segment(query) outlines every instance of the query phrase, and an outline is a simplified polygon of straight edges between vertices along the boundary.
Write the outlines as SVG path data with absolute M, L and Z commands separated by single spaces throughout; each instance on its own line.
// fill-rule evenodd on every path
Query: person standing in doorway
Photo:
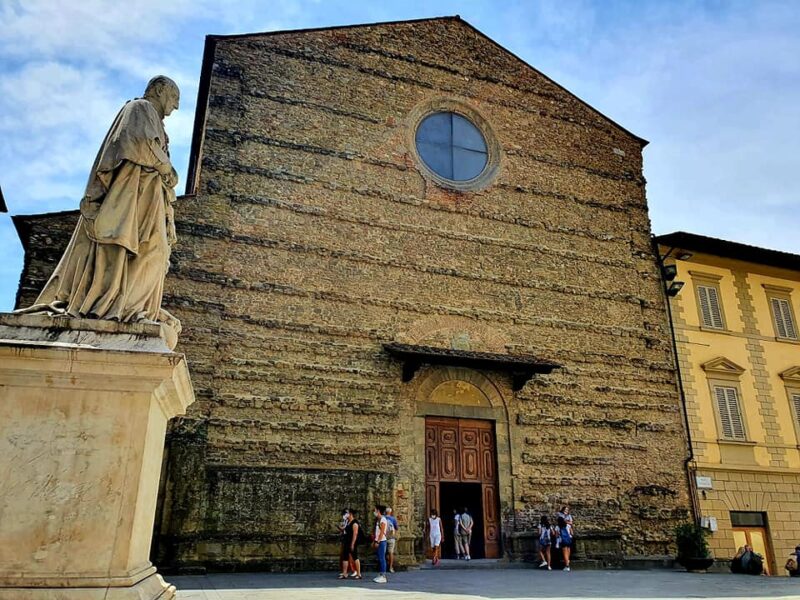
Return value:
M 557 523 L 558 545 L 560 546 L 564 563 L 563 571 L 570 572 L 570 558 L 573 539 L 573 531 L 571 523 L 567 522 L 563 516 L 559 516 Z
M 345 512 L 346 524 L 343 530 L 342 541 L 342 559 L 341 563 L 342 569 L 339 579 L 346 579 L 348 575 L 348 569 L 352 569 L 354 579 L 362 579 L 360 568 L 360 562 L 358 554 L 358 544 L 359 536 L 364 534 L 360 532 L 361 527 L 359 523 L 355 518 L 355 513 L 353 509 L 349 509 Z
M 440 563 L 441 549 L 441 545 L 444 540 L 443 529 L 441 520 L 436 509 L 431 509 L 428 521 L 428 533 L 433 555 L 432 561 L 432 565 L 436 566 Z
M 460 541 L 464 556 L 467 561 L 471 560 L 470 551 L 471 535 L 474 524 L 474 521 L 467 507 L 464 507 L 460 523 Z
M 372 580 L 376 583 L 387 583 L 386 572 L 387 572 L 386 559 L 387 539 L 386 534 L 388 526 L 388 522 L 384 514 L 387 508 L 382 505 L 375 505 L 373 514 L 376 520 L 375 531 L 373 541 L 373 548 L 375 549 L 379 564 L 379 575 Z
M 462 548 L 460 538 L 461 529 L 460 525 L 461 519 L 461 515 L 455 507 L 453 510 L 453 531 L 455 548 L 456 558 L 458 560 L 464 558 L 463 548 Z
M 385 516 L 387 520 L 387 554 L 388 570 L 390 573 L 394 573 L 394 563 L 399 526 L 396 518 L 393 514 L 393 510 L 391 507 L 387 507 Z

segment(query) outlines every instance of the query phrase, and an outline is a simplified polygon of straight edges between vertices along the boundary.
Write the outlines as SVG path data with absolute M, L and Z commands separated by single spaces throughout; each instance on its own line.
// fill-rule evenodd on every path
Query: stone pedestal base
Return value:
M 184 356 L 170 351 L 157 325 L 132 325 L 41 316 L 0 314 L 0 600 L 164 600 L 175 597 L 175 588 L 165 583 L 148 562 L 167 420 L 184 412 L 194 398 Z
M 176 588 L 165 582 L 161 576 L 155 572 L 155 568 L 151 567 L 152 574 L 133 584 L 118 580 L 95 581 L 100 587 L 54 587 L 0 588 L 0 600 L 170 600 L 176 598 Z M 77 582 L 64 580 L 65 583 L 73 584 Z

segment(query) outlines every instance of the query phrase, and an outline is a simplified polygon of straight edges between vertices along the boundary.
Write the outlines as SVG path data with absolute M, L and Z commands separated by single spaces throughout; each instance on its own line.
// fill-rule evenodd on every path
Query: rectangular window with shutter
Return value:
M 777 337 L 788 339 L 797 339 L 797 329 L 794 320 L 789 299 L 785 298 L 772 297 L 770 300 Z
M 697 292 L 702 326 L 717 329 L 724 329 L 724 325 L 719 291 L 716 286 L 699 284 L 697 287 Z
M 714 391 L 717 407 L 719 413 L 722 432 L 722 437 L 726 439 L 744 440 L 746 439 L 743 419 L 739 404 L 737 388 L 725 386 L 715 386 Z

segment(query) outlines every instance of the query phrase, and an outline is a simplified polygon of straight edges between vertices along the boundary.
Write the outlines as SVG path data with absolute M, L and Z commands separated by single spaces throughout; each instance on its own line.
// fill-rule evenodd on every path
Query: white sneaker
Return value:
M 545 561 L 543 561 L 539 564 L 539 568 L 541 568 L 547 566 L 547 562 Z
M 394 568 L 390 568 L 389 571 L 391 573 L 395 573 L 395 572 Z
M 468 554 L 465 559 L 465 560 L 470 561 L 471 559 L 471 558 Z
M 565 567 L 564 567 L 563 571 L 568 572 L 572 571 L 571 570 L 569 566 Z
M 551 566 L 547 566 L 547 570 L 550 571 L 552 570 Z
M 373 579 L 374 582 L 383 584 L 387 583 L 387 578 L 383 575 L 379 575 Z

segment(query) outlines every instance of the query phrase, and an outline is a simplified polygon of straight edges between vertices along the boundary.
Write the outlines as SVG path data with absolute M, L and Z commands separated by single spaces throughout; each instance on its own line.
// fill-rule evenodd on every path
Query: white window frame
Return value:
M 722 331 L 727 330 L 726 321 L 720 285 L 721 276 L 694 271 L 690 271 L 695 291 L 695 298 L 697 305 L 698 319 L 701 328 Z
M 748 439 L 739 386 L 733 382 L 712 381 L 711 385 L 713 400 L 718 421 L 719 439 L 727 441 L 747 441 Z M 728 429 L 730 433 L 726 432 L 726 421 Z
M 794 317 L 794 308 L 792 305 L 792 299 L 789 293 L 792 288 L 778 288 L 774 286 L 764 286 L 767 291 L 767 301 L 769 304 L 769 311 L 772 318 L 772 326 L 775 331 L 775 337 L 780 340 L 787 340 L 798 341 L 797 321 Z

